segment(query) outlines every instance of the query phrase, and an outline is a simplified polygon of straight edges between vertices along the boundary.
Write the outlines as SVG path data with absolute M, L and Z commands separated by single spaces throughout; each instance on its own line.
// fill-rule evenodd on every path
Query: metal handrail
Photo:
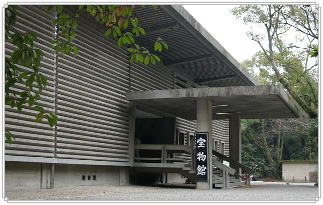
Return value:
M 136 144 L 134 147 L 135 150 L 154 150 L 161 151 L 161 155 L 160 159 L 161 163 L 166 163 L 173 160 L 173 157 L 172 159 L 168 158 L 168 154 L 171 153 L 187 153 L 192 155 L 192 159 L 193 159 L 192 150 L 192 148 L 188 146 L 184 145 L 180 145 L 162 144 Z M 140 160 L 144 158 L 134 156 L 134 160 Z M 149 157 L 145 157 L 144 160 L 149 160 Z M 150 159 L 152 160 L 156 160 L 157 158 L 155 157 L 153 158 Z
M 214 150 L 212 150 L 212 154 L 218 157 L 219 157 L 224 160 L 229 162 L 231 166 L 232 165 L 233 165 L 239 168 L 240 168 L 245 171 L 249 174 L 253 174 L 254 172 L 255 171 L 250 168 L 236 161 L 231 158 L 224 155 Z
M 236 170 L 230 167 L 229 167 L 213 158 L 212 163 L 213 161 L 213 165 L 220 169 L 221 169 L 227 172 L 232 175 L 234 175 L 236 172 Z

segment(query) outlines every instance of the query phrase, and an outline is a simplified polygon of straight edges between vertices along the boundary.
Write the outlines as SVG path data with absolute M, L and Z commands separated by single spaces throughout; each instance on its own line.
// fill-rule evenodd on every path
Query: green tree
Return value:
M 283 87 L 287 90 L 292 97 L 311 118 L 317 118 L 317 71 L 318 67 L 317 60 L 313 63 L 313 57 L 318 56 L 314 53 L 318 38 L 317 22 L 318 12 L 317 7 L 305 5 L 292 6 L 284 5 L 268 5 L 264 6 L 244 5 L 233 9 L 232 12 L 237 18 L 242 18 L 245 24 L 250 25 L 254 28 L 263 28 L 263 32 L 257 32 L 260 30 L 254 29 L 247 34 L 261 47 L 261 52 L 256 56 L 266 70 L 271 69 L 270 75 L 274 74 L 277 82 L 281 83 Z M 307 85 L 308 90 L 303 90 L 301 85 Z M 291 39 L 291 37 L 296 36 L 296 39 Z
M 31 107 L 38 112 L 36 115 L 36 122 L 41 122 L 45 117 L 52 128 L 57 122 L 58 118 L 55 113 L 49 111 L 40 106 L 37 102 L 41 97 L 41 93 L 43 89 L 47 84 L 47 78 L 42 74 L 41 67 L 41 62 L 44 54 L 41 50 L 34 47 L 34 41 L 37 37 L 35 34 L 26 32 L 21 33 L 16 30 L 14 26 L 19 16 L 16 5 L 10 5 L 5 10 L 5 40 L 13 44 L 15 48 L 10 57 L 5 57 L 5 103 L 13 108 L 16 107 L 20 114 L 23 108 L 27 106 Z M 57 13 L 57 17 L 53 22 L 57 29 L 57 37 L 50 42 L 54 44 L 54 49 L 57 55 L 69 54 L 73 51 L 76 56 L 80 51 L 72 41 L 76 38 L 77 20 L 79 16 L 79 10 L 85 9 L 95 18 L 98 23 L 103 24 L 107 27 L 105 34 L 107 37 L 111 35 L 118 40 L 117 43 L 119 47 L 126 45 L 131 54 L 130 63 L 137 61 L 146 65 L 150 63 L 155 64 L 160 59 L 156 53 L 162 52 L 163 48 L 168 49 L 167 43 L 159 36 L 154 43 L 154 51 L 150 51 L 136 43 L 134 36 L 145 35 L 145 30 L 141 25 L 138 18 L 134 13 L 137 6 L 133 5 L 85 5 L 75 6 L 74 12 L 70 14 L 64 11 L 63 5 L 51 5 L 47 7 L 47 11 L 54 9 Z M 6 129 L 5 134 L 7 142 L 11 143 L 14 136 L 10 131 Z M 156 10 L 157 6 L 151 6 Z
M 312 119 L 302 118 L 304 119 L 264 120 L 242 120 L 242 161 L 257 171 L 258 176 L 263 177 L 281 178 L 281 164 L 282 160 L 314 160 L 318 159 L 317 140 L 317 123 Z

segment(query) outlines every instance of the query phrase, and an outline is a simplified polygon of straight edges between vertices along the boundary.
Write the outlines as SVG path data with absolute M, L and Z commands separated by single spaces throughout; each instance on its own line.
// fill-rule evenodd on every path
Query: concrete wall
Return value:
M 5 162 L 5 190 L 20 189 L 33 189 L 40 188 L 41 184 L 41 164 L 37 163 L 25 163 L 9 162 Z
M 99 166 L 77 165 L 69 165 L 59 164 L 55 166 L 55 187 L 69 186 L 72 185 L 78 186 L 91 185 L 101 186 L 108 185 L 119 185 L 120 181 L 120 167 Z M 85 176 L 85 180 L 83 180 L 82 176 Z M 95 180 L 94 181 L 93 176 L 95 176 Z
M 109 186 L 126 185 L 129 183 L 128 178 L 128 171 L 126 167 L 99 166 L 81 165 L 74 165 L 56 164 L 55 167 L 54 183 L 54 187 L 73 186 L 85 186 L 89 185 L 104 186 Z M 16 162 L 5 162 L 5 190 L 26 189 L 30 189 L 49 188 L 50 168 L 49 164 L 32 163 Z
M 282 166 L 282 170 L 283 180 L 293 182 L 291 181 L 300 182 L 305 182 L 305 176 L 308 183 L 310 179 L 310 174 L 308 173 L 313 172 L 318 169 L 318 165 L 317 163 L 293 162 L 294 163 L 283 162 Z
M 184 184 L 187 178 L 184 177 L 179 174 L 175 173 L 167 173 L 167 183 L 177 183 Z

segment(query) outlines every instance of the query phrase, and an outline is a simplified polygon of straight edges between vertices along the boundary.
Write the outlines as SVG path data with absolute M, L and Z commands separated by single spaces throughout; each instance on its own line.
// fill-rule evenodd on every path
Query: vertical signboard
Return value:
M 196 133 L 195 141 L 196 161 L 196 180 L 199 181 L 207 181 L 208 177 L 207 168 L 207 145 L 208 133 L 206 132 L 200 132 Z

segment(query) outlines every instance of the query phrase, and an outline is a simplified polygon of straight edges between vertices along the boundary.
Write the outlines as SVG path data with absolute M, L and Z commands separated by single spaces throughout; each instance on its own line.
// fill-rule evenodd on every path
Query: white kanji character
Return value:
M 202 148 L 200 147 L 204 148 L 205 146 L 205 144 L 206 140 L 200 137 L 197 141 L 198 145 L 198 148 Z
M 204 161 L 206 160 L 206 155 L 204 155 L 204 152 L 198 152 L 197 154 L 197 158 L 200 162 L 201 160 Z
M 205 169 L 206 171 L 207 167 L 203 165 L 201 166 L 202 165 L 198 165 L 197 168 L 197 175 L 206 175 Z

